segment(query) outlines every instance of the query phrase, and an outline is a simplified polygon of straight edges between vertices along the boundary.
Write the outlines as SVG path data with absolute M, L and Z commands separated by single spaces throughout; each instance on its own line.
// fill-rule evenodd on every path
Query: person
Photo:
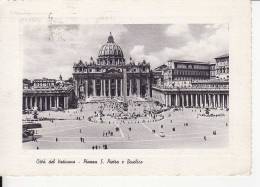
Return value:
M 58 139 L 56 136 L 56 141 L 57 143 Z
M 175 131 L 175 128 L 172 128 L 173 131 Z
M 38 145 L 36 149 L 38 150 L 39 149 Z
M 207 139 L 205 135 L 204 138 L 205 142 Z
M 82 133 L 82 130 L 80 128 L 80 133 Z

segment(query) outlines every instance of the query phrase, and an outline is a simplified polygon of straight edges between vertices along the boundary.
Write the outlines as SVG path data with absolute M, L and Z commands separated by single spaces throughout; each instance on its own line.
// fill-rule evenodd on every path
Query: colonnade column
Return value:
M 169 95 L 165 94 L 165 106 L 168 107 L 168 97 L 167 96 Z

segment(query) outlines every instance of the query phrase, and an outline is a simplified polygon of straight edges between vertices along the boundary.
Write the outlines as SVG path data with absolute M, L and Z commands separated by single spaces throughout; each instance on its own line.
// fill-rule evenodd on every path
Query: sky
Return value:
M 152 69 L 162 64 L 166 64 L 169 59 L 192 60 L 207 62 L 214 62 L 214 58 L 223 54 L 228 53 L 229 36 L 228 35 L 228 24 L 161 24 L 151 25 L 147 24 L 115 25 L 72 25 L 28 25 L 24 26 L 22 34 L 23 64 L 23 77 L 28 79 L 43 78 L 58 78 L 60 74 L 66 79 L 72 76 L 73 68 L 73 64 L 81 60 L 84 62 L 89 62 L 92 56 L 95 60 L 98 54 L 99 48 L 106 43 L 110 32 L 111 32 L 116 43 L 122 48 L 126 62 L 131 56 L 136 62 L 145 60 L 150 63 Z

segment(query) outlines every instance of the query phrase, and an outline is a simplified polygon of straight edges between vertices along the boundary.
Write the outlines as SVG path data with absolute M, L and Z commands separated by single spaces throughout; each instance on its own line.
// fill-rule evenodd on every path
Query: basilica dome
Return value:
M 98 62 L 104 62 L 106 64 L 116 64 L 121 63 L 125 61 L 124 58 L 123 52 L 120 46 L 115 43 L 112 34 L 110 33 L 106 44 L 102 45 L 98 53 Z

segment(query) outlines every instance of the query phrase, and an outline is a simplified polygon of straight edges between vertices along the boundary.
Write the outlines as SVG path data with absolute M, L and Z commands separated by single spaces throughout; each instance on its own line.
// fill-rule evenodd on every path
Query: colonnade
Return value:
M 229 108 L 229 95 L 226 93 L 193 93 L 180 93 L 176 94 L 172 93 L 167 94 L 168 93 L 164 94 L 164 103 L 168 108 L 168 106 L 181 107 L 191 107 L 210 108 Z
M 58 108 L 58 107 L 62 107 L 64 109 L 68 109 L 69 107 L 69 97 L 67 96 L 23 96 L 23 109 L 32 109 L 37 106 L 38 108 L 38 110 L 43 111 L 49 110 L 53 107 Z

